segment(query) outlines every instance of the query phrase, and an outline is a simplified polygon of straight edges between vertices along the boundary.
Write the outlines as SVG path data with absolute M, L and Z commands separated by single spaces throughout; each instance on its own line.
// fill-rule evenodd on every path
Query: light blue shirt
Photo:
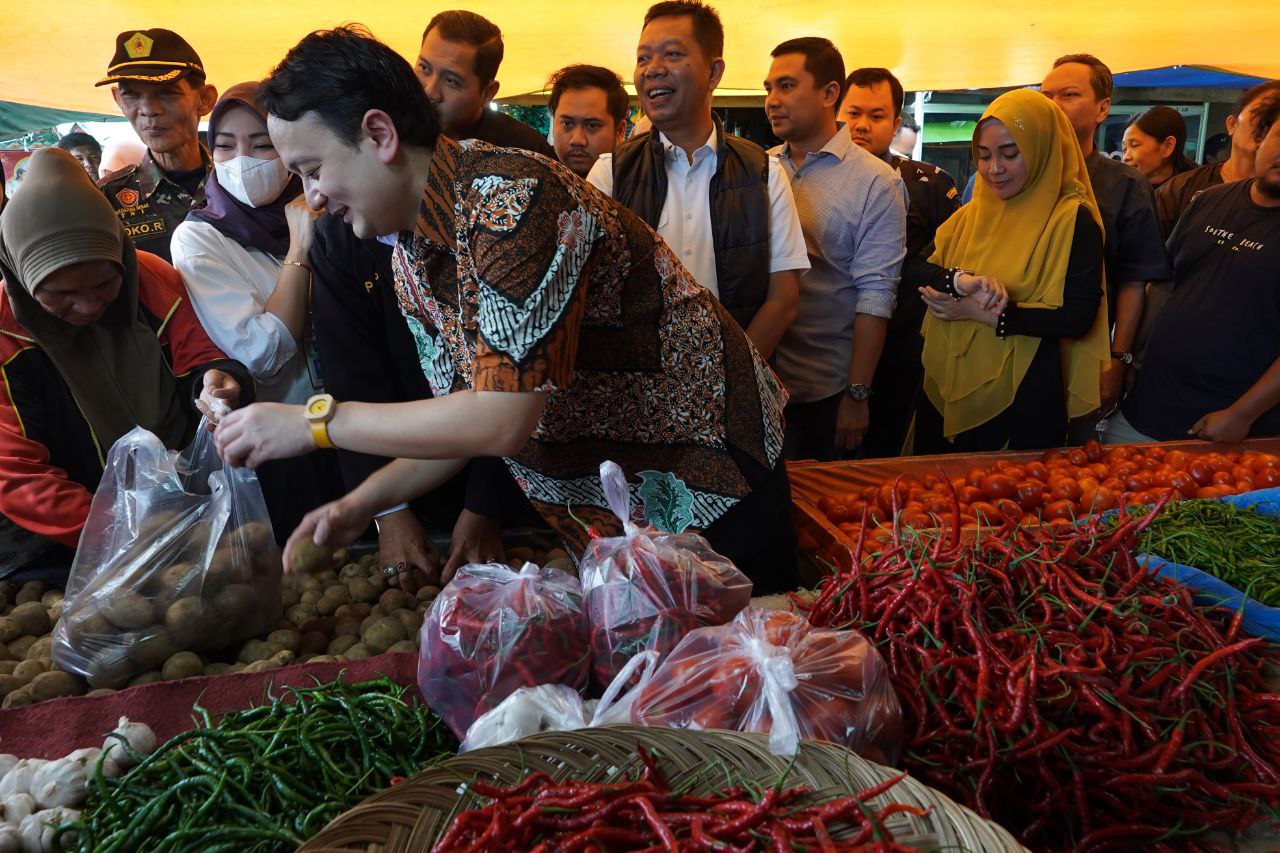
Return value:
M 844 123 L 840 123 L 835 134 L 820 151 L 808 153 L 799 168 L 792 162 L 788 143 L 772 149 L 789 177 L 811 267 L 801 278 L 798 315 L 775 352 L 776 369 L 795 403 L 814 402 L 837 394 L 847 385 L 856 313 L 888 318 L 894 309 L 902 262 L 905 256 L 907 196 L 904 183 L 894 169 L 852 142 Z

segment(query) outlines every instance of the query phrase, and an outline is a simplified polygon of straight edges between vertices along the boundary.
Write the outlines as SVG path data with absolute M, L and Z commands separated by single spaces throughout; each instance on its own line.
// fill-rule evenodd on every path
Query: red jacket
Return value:
M 26 529 L 75 549 L 94 494 L 101 477 L 108 448 L 100 446 L 67 386 L 50 359 L 15 319 L 6 290 L 0 292 L 0 513 Z M 246 395 L 252 388 L 243 367 L 229 360 L 207 337 L 185 295 L 183 284 L 177 272 L 158 256 L 138 251 L 139 301 L 145 318 L 153 328 L 176 378 L 184 381 L 184 389 L 202 379 L 205 368 L 215 367 L 233 372 Z M 198 414 L 192 406 L 192 424 L 198 421 Z

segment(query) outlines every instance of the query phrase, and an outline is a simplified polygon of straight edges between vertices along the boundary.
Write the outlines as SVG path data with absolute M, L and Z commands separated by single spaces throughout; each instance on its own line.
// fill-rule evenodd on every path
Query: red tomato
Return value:
M 1034 461 L 1029 463 L 1025 467 L 1026 475 L 1028 478 L 1037 480 L 1042 482 L 1046 482 L 1048 478 L 1048 469 L 1043 463 Z
M 913 511 L 909 512 L 903 512 L 900 517 L 901 525 L 918 529 L 930 528 L 935 526 L 934 520 L 928 515 L 921 511 Z
M 875 502 L 878 496 L 879 491 L 879 487 L 875 486 L 867 486 L 862 489 L 860 495 L 861 499 L 869 503 Z
M 1166 467 L 1162 467 L 1154 472 L 1152 478 L 1152 482 L 1154 486 L 1165 488 L 1171 487 L 1174 473 L 1172 470 Z
M 1001 516 L 1013 521 L 1019 521 L 1023 518 L 1025 514 L 1019 503 L 1013 500 L 1005 498 L 1001 498 L 995 502 L 997 509 Z
M 1146 448 L 1146 452 L 1148 457 L 1159 461 L 1163 460 L 1166 454 L 1166 450 L 1158 445 L 1152 445 Z
M 1153 457 L 1149 457 L 1140 462 L 1140 469 L 1148 471 L 1155 471 L 1162 467 L 1163 463 L 1155 458 Z
M 972 505 L 973 512 L 977 518 L 992 522 L 998 522 L 1002 517 L 999 510 L 995 504 L 987 501 L 978 501 Z
M 1151 486 L 1151 475 L 1149 472 L 1139 471 L 1123 478 L 1126 491 L 1135 492 L 1143 491 Z
M 1141 470 L 1139 465 L 1132 461 L 1126 460 L 1112 466 L 1110 472 L 1112 476 L 1123 479 Z
M 1117 493 L 1125 492 L 1125 485 L 1123 480 L 1115 477 L 1109 477 L 1101 481 L 1101 486 Z
M 1275 468 L 1280 467 L 1280 457 L 1270 453 L 1259 453 L 1252 459 L 1251 466 L 1254 471 L 1258 472 L 1265 468 Z
M 1252 478 L 1255 472 L 1250 467 L 1236 463 L 1231 467 L 1230 472 L 1234 480 L 1240 480 L 1248 478 Z
M 1272 466 L 1267 466 L 1259 469 L 1253 479 L 1254 485 L 1260 488 L 1269 488 L 1280 486 L 1280 467 Z
M 1032 513 L 1044 503 L 1044 486 L 1040 482 L 1032 480 L 1022 480 L 1017 485 L 1017 500 L 1020 506 L 1025 512 Z
M 1214 499 L 1219 496 L 1218 491 L 1216 486 L 1201 486 L 1196 491 L 1195 497 L 1198 499 Z
M 877 505 L 887 517 L 893 512 L 895 491 L 897 496 L 897 504 L 899 508 L 906 503 L 909 498 L 909 491 L 905 483 L 897 483 L 896 490 L 893 482 L 882 484 L 877 497 Z
M 1065 452 L 1060 449 L 1050 449 L 1043 452 L 1040 460 L 1047 465 L 1051 461 L 1062 459 L 1065 457 Z
M 1016 481 L 1025 479 L 1027 475 L 1024 466 L 1015 465 L 1011 465 L 1001 473 L 1005 473 Z
M 1180 450 L 1171 450 L 1165 456 L 1165 463 L 1174 468 L 1179 469 L 1185 469 L 1191 457 L 1187 452 Z
M 818 498 L 816 505 L 817 509 L 823 514 L 829 516 L 834 505 L 833 499 L 827 495 L 823 495 Z
M 1094 439 L 1090 439 L 1083 444 L 1082 449 L 1090 462 L 1096 462 L 1101 460 L 1104 455 L 1104 451 L 1100 443 Z
M 970 505 L 977 501 L 983 500 L 985 496 L 979 488 L 967 485 L 959 490 L 959 497 L 962 504 Z
M 987 471 L 979 467 L 972 467 L 967 472 L 965 476 L 965 483 L 970 486 L 979 487 L 983 478 L 987 475 Z
M 1008 468 L 1012 466 L 1013 463 L 1004 459 L 999 459 L 992 463 L 990 470 L 993 472 L 1001 473 L 1006 472 Z
M 853 517 L 849 507 L 843 504 L 834 504 L 830 513 L 827 514 L 830 520 L 837 524 L 852 521 Z
M 1239 494 L 1251 491 L 1255 488 L 1252 480 L 1247 478 L 1239 480 L 1234 484 L 1233 493 Z
M 1052 521 L 1056 519 L 1065 519 L 1070 520 L 1075 518 L 1077 514 L 1073 505 L 1069 500 L 1057 500 L 1045 506 L 1041 513 L 1041 518 L 1047 521 Z
M 867 502 L 860 499 L 851 502 L 848 506 L 851 518 L 855 519 L 860 523 L 863 516 L 868 507 Z
M 1189 499 L 1195 497 L 1195 493 L 1198 487 L 1193 478 L 1187 473 L 1183 471 L 1178 471 L 1171 479 L 1170 485 L 1179 492 L 1184 498 Z
M 1100 486 L 1100 481 L 1090 476 L 1082 476 L 1077 480 L 1083 492 L 1091 489 L 1095 489 Z
M 1108 461 L 1129 459 L 1133 455 L 1134 451 L 1133 447 L 1123 446 L 1111 447 L 1106 449 L 1105 457 Z
M 1083 492 L 1083 490 L 1079 482 L 1068 478 L 1061 478 L 1051 483 L 1051 496 L 1054 500 L 1075 501 L 1079 500 Z
M 1094 462 L 1087 465 L 1087 470 L 1098 480 L 1104 479 L 1110 475 L 1110 468 L 1106 463 L 1100 462 Z
M 1187 466 L 1187 472 L 1199 486 L 1207 486 L 1211 484 L 1214 471 L 1210 465 L 1202 459 L 1196 459 Z
M 926 475 L 923 482 L 926 488 L 930 490 L 937 490 L 939 486 L 943 483 L 943 480 L 935 474 L 930 474 Z
M 1090 463 L 1090 458 L 1083 449 L 1076 448 L 1069 451 L 1066 458 L 1072 465 L 1081 466 Z
M 939 497 L 939 498 L 927 501 L 924 506 L 926 512 L 939 516 L 944 516 L 949 517 L 952 512 L 952 505 L 949 499 Z
M 1087 506 L 1094 512 L 1100 512 L 1115 508 L 1118 504 L 1118 496 L 1116 492 L 1105 487 L 1100 486 L 1094 493 L 1093 498 Z
M 1223 470 L 1215 470 L 1212 476 L 1211 483 L 1214 485 L 1224 485 L 1233 484 L 1234 481 L 1229 471 Z
M 1017 482 L 1008 474 L 994 473 L 983 478 L 980 485 L 981 490 L 988 499 L 995 500 L 1014 497 L 1017 493 Z

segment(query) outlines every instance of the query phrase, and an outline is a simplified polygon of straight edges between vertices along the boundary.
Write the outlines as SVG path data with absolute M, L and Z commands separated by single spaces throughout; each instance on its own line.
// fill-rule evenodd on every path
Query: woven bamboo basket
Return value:
M 479 778 L 502 785 L 515 784 L 533 770 L 541 769 L 553 778 L 597 782 L 638 774 L 641 765 L 635 755 L 638 743 L 651 752 L 674 789 L 696 779 L 694 790 L 704 794 L 745 779 L 773 785 L 786 773 L 786 786 L 806 785 L 813 789 L 814 802 L 827 801 L 876 784 L 897 774 L 830 742 L 803 741 L 795 760 L 770 754 L 767 735 L 626 726 L 612 726 L 565 732 L 544 732 L 510 744 L 462 754 L 372 797 L 338 817 L 300 849 L 304 853 L 337 853 L 341 851 L 385 851 L 426 853 L 445 832 L 458 812 L 485 804 L 487 800 L 467 792 L 462 783 Z M 927 816 L 893 815 L 885 824 L 898 842 L 927 851 L 981 851 L 987 853 L 1025 850 L 1004 830 L 909 776 L 873 803 L 896 802 L 933 809 Z

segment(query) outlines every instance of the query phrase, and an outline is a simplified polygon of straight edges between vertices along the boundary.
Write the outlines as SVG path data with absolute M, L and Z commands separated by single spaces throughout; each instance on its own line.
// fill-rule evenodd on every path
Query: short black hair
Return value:
M 1093 55 L 1084 53 L 1063 55 L 1054 61 L 1053 68 L 1072 63 L 1087 65 L 1090 69 L 1090 82 L 1096 98 L 1100 101 L 1112 98 L 1114 89 L 1113 75 L 1109 67 Z
M 653 20 L 663 17 L 688 16 L 692 19 L 694 36 L 704 54 L 710 59 L 722 58 L 724 49 L 724 29 L 718 12 L 712 7 L 697 0 L 665 0 L 651 6 L 644 17 L 643 26 L 648 26 Z
M 286 121 L 295 121 L 308 112 L 314 112 L 326 126 L 350 146 L 358 142 L 363 116 L 375 108 L 389 114 L 405 143 L 427 148 L 435 146 L 440 130 L 440 119 L 409 64 L 396 52 L 372 36 L 366 28 L 356 24 L 312 32 L 295 45 L 262 83 L 259 99 L 268 113 Z
M 901 113 L 904 107 L 905 95 L 901 82 L 889 69 L 877 67 L 866 67 L 857 69 L 848 76 L 845 85 L 845 91 L 852 87 L 871 88 L 880 83 L 889 83 L 896 116 Z
M 842 55 L 829 39 L 818 37 L 802 37 L 786 41 L 776 46 L 770 55 L 775 58 L 785 54 L 799 53 L 805 56 L 804 69 L 814 77 L 816 88 L 822 89 L 833 82 L 837 85 L 838 92 L 834 109 L 838 113 L 844 91 L 845 67 Z
M 1265 94 L 1255 108 L 1253 117 L 1254 133 L 1255 142 L 1260 145 L 1267 136 L 1276 122 L 1280 117 L 1280 91 L 1273 91 Z
M 624 123 L 629 113 L 629 98 L 620 75 L 605 67 L 583 64 L 574 64 L 556 71 L 549 80 L 551 90 L 548 102 L 548 110 L 554 116 L 561 97 L 565 91 L 590 88 L 598 88 L 606 93 L 608 114 L 614 119 L 615 125 Z
M 1244 92 L 1239 99 L 1235 115 L 1240 116 L 1255 101 L 1264 95 L 1275 92 L 1280 92 L 1280 80 L 1267 80 L 1252 87 Z
M 501 31 L 496 25 L 483 16 L 467 10 L 448 10 L 437 14 L 429 22 L 423 33 L 423 41 L 433 29 L 438 29 L 441 37 L 448 41 L 470 45 L 476 49 L 476 53 L 473 70 L 483 88 L 496 79 L 504 54 L 504 44 Z
M 1186 155 L 1184 150 L 1187 134 L 1185 120 L 1177 110 L 1167 106 L 1158 105 L 1132 117 L 1125 127 L 1135 126 L 1140 130 L 1162 143 L 1166 139 L 1172 136 L 1175 141 L 1175 149 L 1170 159 L 1175 175 L 1191 169 L 1196 165 Z
M 69 133 L 60 138 L 56 144 L 58 148 L 70 152 L 76 148 L 87 147 L 100 157 L 102 150 L 101 144 L 90 134 L 78 131 Z

